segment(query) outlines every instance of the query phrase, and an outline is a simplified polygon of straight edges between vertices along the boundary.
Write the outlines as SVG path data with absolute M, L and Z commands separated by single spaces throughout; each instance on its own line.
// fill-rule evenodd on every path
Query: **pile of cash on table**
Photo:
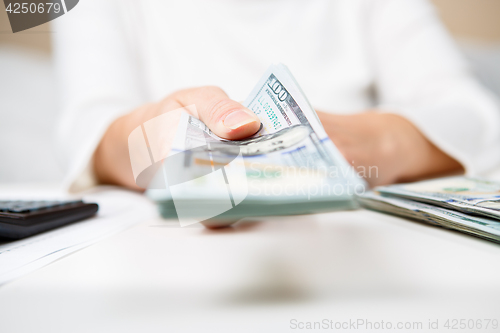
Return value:
M 374 210 L 401 216 L 466 233 L 496 242 L 500 242 L 500 183 L 486 180 L 467 177 L 449 177 L 412 183 L 378 187 L 358 197 L 358 200 L 362 206 Z

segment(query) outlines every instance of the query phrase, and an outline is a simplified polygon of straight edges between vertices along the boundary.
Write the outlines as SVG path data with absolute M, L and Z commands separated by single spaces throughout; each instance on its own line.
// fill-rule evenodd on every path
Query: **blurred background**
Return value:
M 53 135 L 58 112 L 55 77 L 51 57 L 51 27 L 49 23 L 16 34 L 12 34 L 4 6 L 0 12 L 0 183 L 57 183 L 63 179 L 62 169 L 58 165 Z M 500 0 L 433 0 L 438 12 L 481 81 L 500 96 Z

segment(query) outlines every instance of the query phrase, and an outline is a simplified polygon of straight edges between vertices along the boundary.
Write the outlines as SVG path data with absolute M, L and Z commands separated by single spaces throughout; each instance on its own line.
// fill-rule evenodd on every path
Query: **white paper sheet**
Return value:
M 99 211 L 95 217 L 21 240 L 4 243 L 0 245 L 0 284 L 4 283 L 40 268 L 56 260 L 105 238 L 115 234 L 145 220 L 157 215 L 156 206 L 141 194 L 114 188 L 108 188 L 98 190 L 83 196 L 84 202 L 95 202 L 99 204 Z

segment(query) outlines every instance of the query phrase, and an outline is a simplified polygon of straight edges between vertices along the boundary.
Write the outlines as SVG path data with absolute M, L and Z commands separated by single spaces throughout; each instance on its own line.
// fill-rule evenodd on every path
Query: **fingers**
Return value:
M 195 105 L 198 113 L 196 116 L 201 120 L 217 135 L 225 139 L 238 140 L 255 134 L 260 129 L 260 121 L 254 113 L 239 103 L 231 100 L 223 90 L 217 87 L 210 87 L 195 88 L 183 90 L 176 93 L 172 96 L 181 106 Z

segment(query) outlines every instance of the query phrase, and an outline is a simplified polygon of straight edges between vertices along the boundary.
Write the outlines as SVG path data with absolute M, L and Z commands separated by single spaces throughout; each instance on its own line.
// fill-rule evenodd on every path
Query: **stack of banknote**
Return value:
M 449 177 L 413 183 L 379 187 L 358 197 L 360 204 L 367 208 L 413 219 L 480 237 L 500 243 L 500 183 L 486 180 L 467 177 Z
M 178 218 L 182 226 L 214 218 L 219 220 L 258 216 L 301 214 L 342 209 L 351 209 L 357 207 L 355 193 L 363 193 L 365 184 L 343 157 L 328 137 L 316 113 L 292 75 L 284 65 L 278 64 L 269 68 L 243 104 L 258 116 L 262 124 L 260 130 L 250 138 L 238 141 L 228 141 L 217 136 L 203 123 L 187 112 L 182 114 L 169 157 L 164 160 L 161 168 L 149 186 L 149 194 L 159 202 L 162 215 L 167 218 Z

